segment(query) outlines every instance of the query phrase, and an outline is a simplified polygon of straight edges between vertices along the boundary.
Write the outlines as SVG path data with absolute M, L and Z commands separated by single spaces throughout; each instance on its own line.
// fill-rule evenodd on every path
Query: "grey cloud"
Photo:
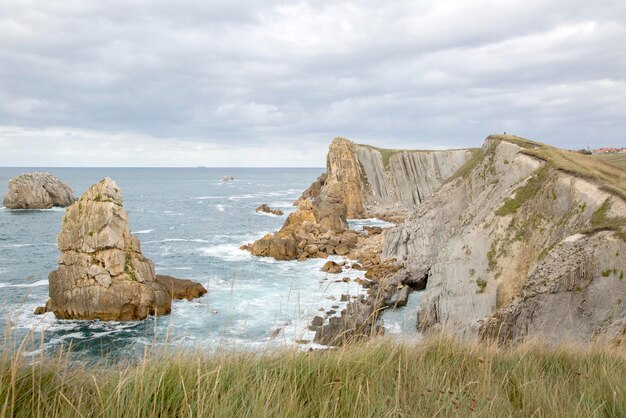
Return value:
M 490 132 L 506 130 L 564 147 L 579 147 L 599 141 L 607 145 L 625 145 L 626 59 L 622 44 L 626 34 L 626 7 L 622 1 L 605 0 L 589 3 L 567 0 L 398 2 L 352 1 L 285 2 L 211 1 L 84 1 L 50 0 L 36 6 L 13 0 L 3 3 L 0 26 L 0 125 L 43 131 L 59 128 L 126 135 L 127 141 L 168 141 L 175 138 L 186 143 L 277 148 L 299 142 L 315 145 L 321 165 L 324 147 L 316 145 L 340 134 L 384 146 L 409 147 L 426 145 L 475 146 Z

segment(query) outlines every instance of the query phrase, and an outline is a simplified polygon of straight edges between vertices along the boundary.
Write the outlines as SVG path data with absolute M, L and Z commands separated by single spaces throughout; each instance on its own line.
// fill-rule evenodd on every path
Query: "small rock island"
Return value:
M 131 234 L 128 224 L 128 213 L 123 207 L 123 195 L 113 180 L 106 178 L 86 191 L 81 198 L 67 209 L 57 241 L 61 254 L 58 269 L 49 274 L 49 299 L 45 307 L 38 308 L 36 313 L 52 312 L 59 319 L 141 320 L 150 315 L 162 315 L 170 313 L 172 298 L 190 299 L 204 295 L 207 291 L 201 284 L 187 280 L 181 280 L 168 276 L 157 276 L 153 262 L 142 254 L 139 240 Z
M 48 209 L 54 207 L 68 207 L 76 200 L 70 187 L 62 182 L 54 176 L 48 173 L 34 172 L 36 173 L 25 173 L 15 177 L 10 180 L 8 186 L 8 190 L 3 199 L 3 204 L 6 208 L 13 209 Z

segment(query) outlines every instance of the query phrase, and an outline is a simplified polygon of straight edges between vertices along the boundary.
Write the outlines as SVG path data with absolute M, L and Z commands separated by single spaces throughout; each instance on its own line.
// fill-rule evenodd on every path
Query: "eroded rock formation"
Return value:
M 185 283 L 174 280 L 157 280 L 153 263 L 142 254 L 139 240 L 132 235 L 128 226 L 128 215 L 123 206 L 123 195 L 113 180 L 106 178 L 86 191 L 84 195 L 67 209 L 57 241 L 61 254 L 58 269 L 49 274 L 49 290 L 50 298 L 46 305 L 45 311 L 51 311 L 60 319 L 141 320 L 150 315 L 164 315 L 171 311 L 171 287 L 176 289 L 175 295 L 194 296 L 202 294 L 193 282 Z
M 52 175 L 47 173 L 39 173 L 25 173 L 13 178 L 9 181 L 8 190 L 3 199 L 3 205 L 10 209 L 48 209 L 54 206 L 63 207 L 69 206 L 76 200 L 73 196 L 73 192 L 71 188 Z

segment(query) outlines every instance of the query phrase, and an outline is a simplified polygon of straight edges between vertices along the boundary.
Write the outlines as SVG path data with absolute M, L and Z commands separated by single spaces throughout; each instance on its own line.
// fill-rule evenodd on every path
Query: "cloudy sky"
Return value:
M 390 148 L 434 148 L 479 146 L 487 134 L 505 131 L 566 148 L 626 145 L 626 1 L 532 0 L 347 1 L 139 0 L 1 0 L 0 5 L 0 166 L 322 166 L 329 142 L 336 136 Z

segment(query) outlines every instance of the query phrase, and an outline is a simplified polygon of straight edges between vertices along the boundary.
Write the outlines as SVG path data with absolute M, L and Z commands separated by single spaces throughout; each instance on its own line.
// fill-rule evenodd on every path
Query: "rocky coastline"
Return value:
M 316 331 L 315 341 L 329 346 L 383 332 L 380 313 L 385 309 L 403 306 L 412 290 L 425 290 L 418 309 L 418 329 L 424 333 L 443 332 L 470 339 L 487 339 L 505 343 L 518 342 L 528 338 L 543 338 L 552 343 L 600 340 L 621 341 L 626 322 L 626 285 L 622 279 L 626 264 L 626 207 L 625 174 L 591 162 L 575 154 L 510 135 L 489 136 L 480 149 L 437 151 L 385 150 L 336 138 L 328 150 L 327 169 L 294 204 L 296 208 L 280 230 L 243 247 L 255 255 L 290 261 L 342 255 L 365 274 L 359 281 L 367 290 L 367 295 L 350 301 L 338 315 L 315 318 L 309 328 Z M 353 231 L 348 228 L 347 219 L 375 217 L 392 221 L 397 226 L 383 230 Z

